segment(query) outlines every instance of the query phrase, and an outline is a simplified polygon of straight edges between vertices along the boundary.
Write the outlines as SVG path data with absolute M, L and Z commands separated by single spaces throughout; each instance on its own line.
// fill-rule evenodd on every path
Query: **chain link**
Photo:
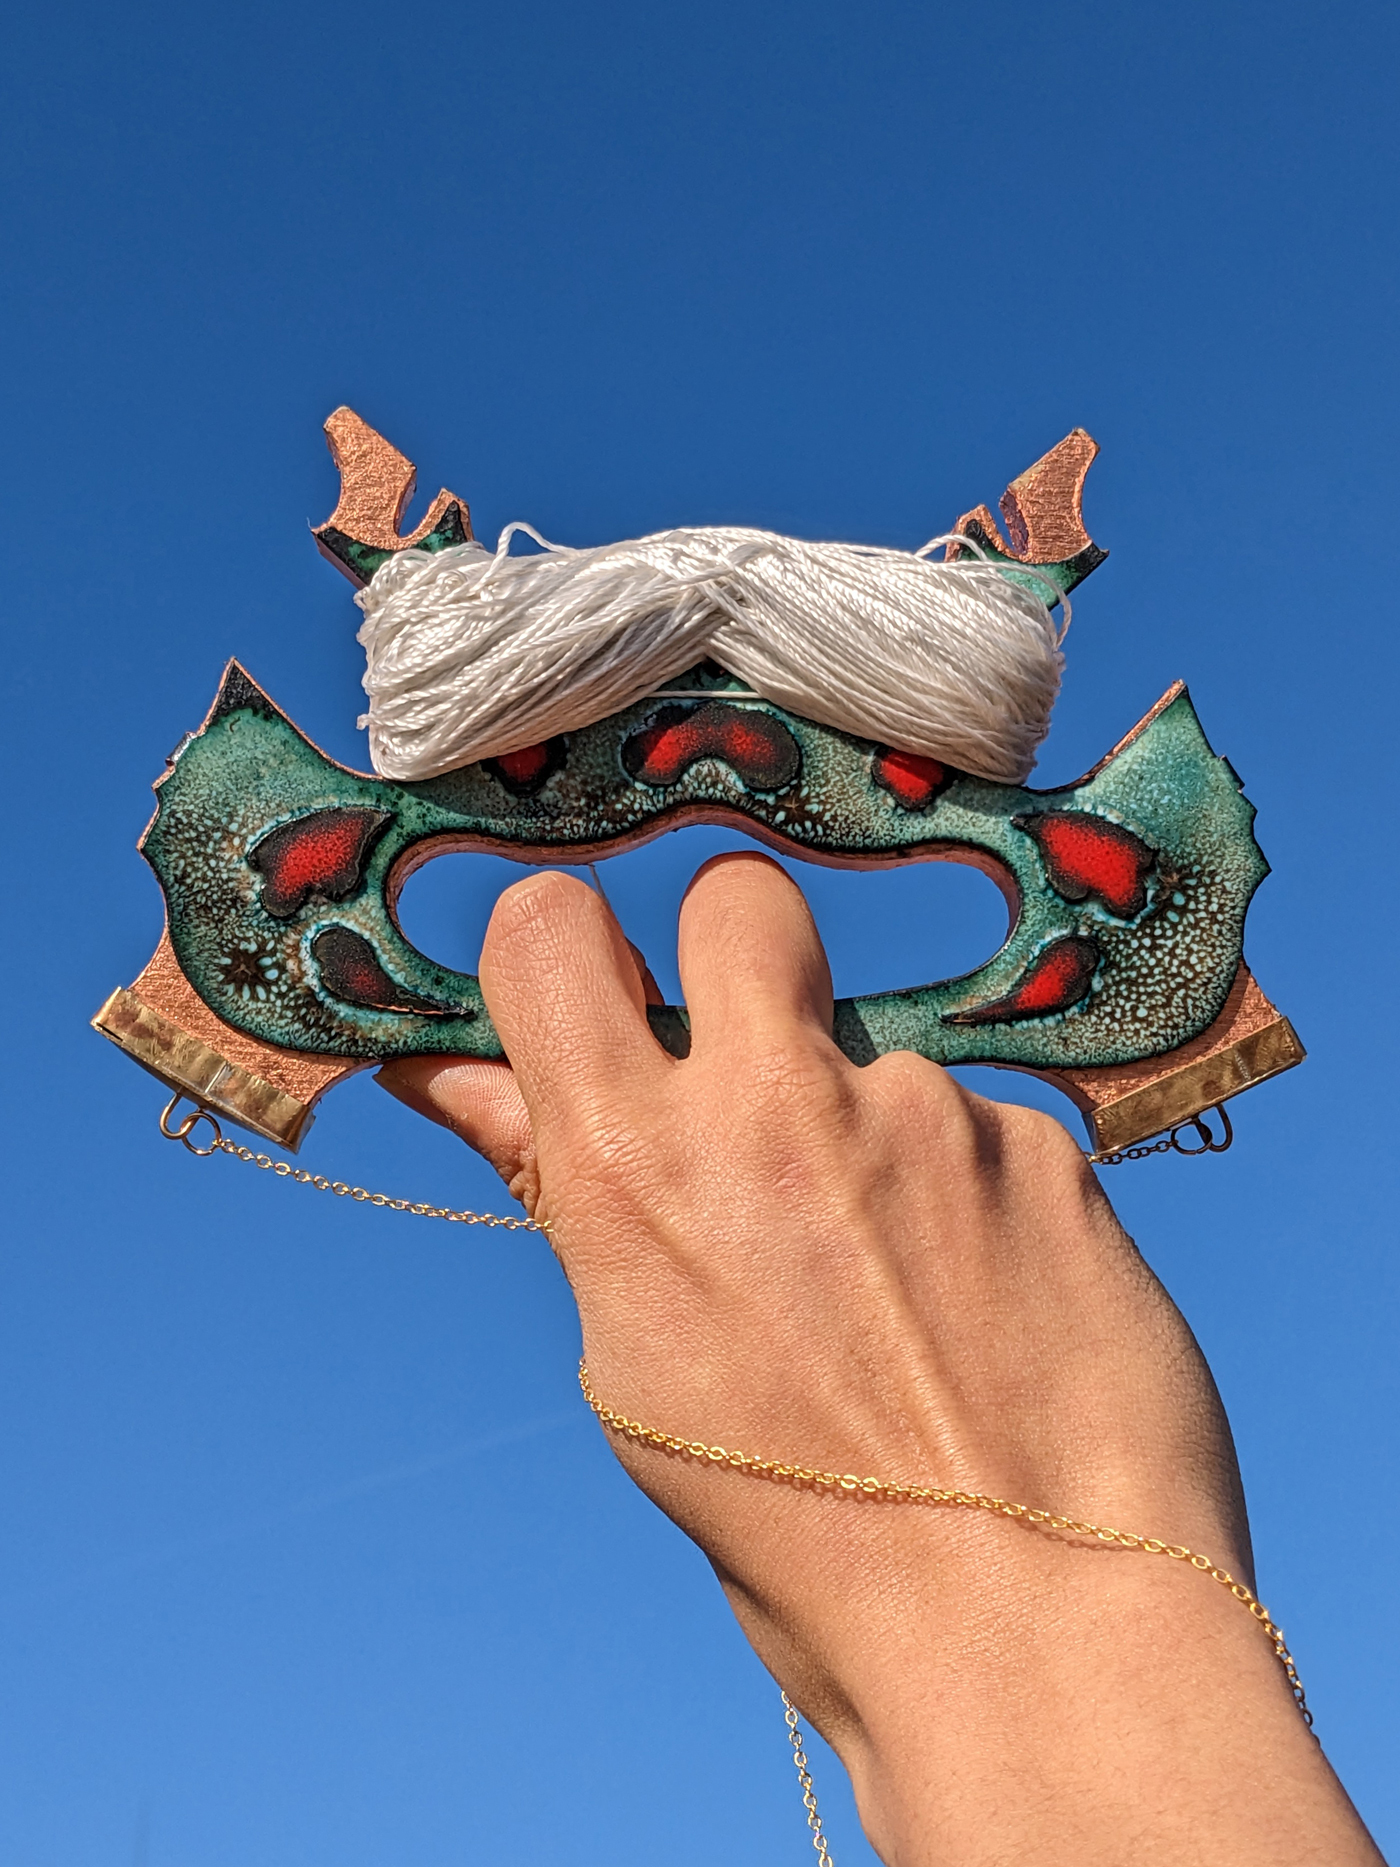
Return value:
M 787 1728 L 807 1816 L 807 1824 L 812 1831 L 812 1843 L 822 1867 L 834 1867 L 834 1860 L 830 1852 L 821 1817 L 805 1750 L 805 1740 L 799 1721 L 799 1713 L 784 1691 L 782 1697 Z
M 450 1222 L 549 1235 L 549 1223 L 512 1216 L 453 1209 L 405 1200 L 319 1175 L 225 1138 L 215 1117 L 207 1110 L 198 1106 L 173 1128 L 168 1121 L 182 1097 L 177 1094 L 166 1107 L 160 1119 L 160 1130 L 167 1138 L 180 1141 L 188 1151 L 202 1158 L 218 1152 L 302 1185 L 384 1209 Z M 213 1137 L 207 1146 L 197 1145 L 192 1138 L 201 1121 L 209 1124 Z

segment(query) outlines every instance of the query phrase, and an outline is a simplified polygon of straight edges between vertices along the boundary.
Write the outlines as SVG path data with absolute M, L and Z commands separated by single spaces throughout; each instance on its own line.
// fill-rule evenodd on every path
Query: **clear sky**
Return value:
M 915 547 L 1081 424 L 1102 442 L 1086 510 L 1111 559 L 1081 591 L 1043 783 L 1084 771 L 1180 676 L 1247 786 L 1273 871 L 1249 919 L 1251 963 L 1312 1052 L 1306 1066 L 1240 1101 L 1231 1155 L 1114 1169 L 1118 1208 L 1205 1343 L 1236 1425 L 1267 1602 L 1291 1637 L 1326 1743 L 1384 1846 L 1400 1851 L 1400 1666 L 1393 1601 L 1397 1523 L 1395 941 L 1397 14 L 1382 4 L 952 5 L 711 0 L 704 6 L 522 0 L 400 13 L 359 1 L 124 8 L 30 0 L 8 16 L 3 96 L 4 753 L 10 765 L 4 1290 L 0 1313 L 0 1859 L 9 1867 L 693 1867 L 810 1859 L 773 1685 L 748 1653 L 699 1554 L 628 1486 L 578 1399 L 571 1302 L 543 1246 L 351 1208 L 158 1139 L 159 1088 L 85 1027 L 102 998 L 141 969 L 161 927 L 157 887 L 134 850 L 166 752 L 199 720 L 232 653 L 332 755 L 363 765 L 356 610 L 307 535 L 336 497 L 319 423 L 346 401 L 471 504 L 479 536 L 519 517 L 577 545 L 714 521 Z M 879 879 L 806 870 L 842 990 L 912 983 L 977 964 L 1001 938 L 1000 898 L 973 872 L 925 868 Z M 315 1170 L 450 1203 L 501 1204 L 490 1172 L 361 1078 L 331 1095 L 302 1157 Z M 467 966 L 507 865 L 456 857 L 421 873 L 404 899 L 408 932 L 438 959 Z M 672 991 L 675 902 L 714 835 L 694 831 L 609 866 L 609 892 Z M 837 1767 L 818 1750 L 838 1860 L 868 1861 Z

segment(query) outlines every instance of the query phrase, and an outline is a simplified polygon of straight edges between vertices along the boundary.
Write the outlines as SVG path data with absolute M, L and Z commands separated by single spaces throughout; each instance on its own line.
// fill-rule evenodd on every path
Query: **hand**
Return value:
M 970 1095 L 937 1066 L 904 1052 L 856 1069 L 833 1045 L 830 972 L 804 898 L 776 863 L 741 854 L 712 861 L 693 882 L 680 918 L 680 968 L 693 1031 L 691 1056 L 677 1062 L 650 1035 L 646 972 L 598 895 L 557 873 L 530 877 L 498 902 L 481 957 L 481 986 L 513 1067 L 423 1058 L 390 1066 L 379 1080 L 483 1152 L 550 1234 L 577 1297 L 594 1389 L 613 1409 L 671 1433 L 809 1467 L 974 1490 L 1192 1547 L 1253 1584 L 1246 1516 L 1230 1433 L 1210 1374 L 1186 1324 L 1117 1222 L 1079 1148 L 1053 1119 Z M 1228 1592 L 1184 1564 L 1038 1531 L 985 1513 L 855 1501 L 782 1486 L 613 1440 L 634 1480 L 704 1549 L 757 1653 L 848 1764 L 871 1843 L 897 1867 L 987 1867 L 1023 1856 L 1117 1867 L 1168 1847 L 1189 1864 L 1375 1863 L 1379 1858 L 1297 1711 L 1266 1637 Z

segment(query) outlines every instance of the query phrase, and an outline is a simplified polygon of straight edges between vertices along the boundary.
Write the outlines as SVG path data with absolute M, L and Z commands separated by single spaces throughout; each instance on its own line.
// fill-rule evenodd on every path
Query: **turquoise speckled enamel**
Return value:
M 840 1002 L 836 1039 L 856 1062 L 902 1048 L 945 1063 L 984 1061 L 1037 1070 L 1123 1064 L 1166 1054 L 1206 1030 L 1222 1010 L 1240 964 L 1246 907 L 1268 868 L 1251 833 L 1254 813 L 1227 761 L 1212 754 L 1185 689 L 1174 688 L 1125 742 L 1081 782 L 1046 791 L 989 783 L 731 695 L 731 678 L 709 662 L 673 683 L 714 698 L 650 699 L 557 742 L 404 785 L 351 772 L 324 757 L 233 663 L 207 720 L 172 758 L 142 847 L 164 891 L 179 966 L 202 1001 L 238 1032 L 281 1049 L 362 1060 L 428 1053 L 501 1055 L 476 979 L 437 966 L 405 941 L 392 912 L 400 881 L 423 861 L 452 847 L 573 865 L 691 821 L 732 823 L 803 859 L 865 867 L 938 859 L 976 863 L 1000 880 L 1014 911 L 1008 940 L 988 963 L 962 978 Z M 688 1043 L 682 1009 L 653 1011 L 658 1037 L 679 1054 Z

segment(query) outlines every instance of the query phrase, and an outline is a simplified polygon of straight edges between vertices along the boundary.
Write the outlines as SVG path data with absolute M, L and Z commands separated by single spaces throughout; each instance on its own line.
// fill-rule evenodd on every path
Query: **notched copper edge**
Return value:
M 92 1021 L 95 1028 L 170 1088 L 294 1154 L 312 1125 L 315 1104 L 335 1084 L 368 1065 L 358 1061 L 274 1048 L 244 1036 L 225 1023 L 200 1000 L 181 972 L 166 930 L 150 962 L 131 987 L 114 990 Z

